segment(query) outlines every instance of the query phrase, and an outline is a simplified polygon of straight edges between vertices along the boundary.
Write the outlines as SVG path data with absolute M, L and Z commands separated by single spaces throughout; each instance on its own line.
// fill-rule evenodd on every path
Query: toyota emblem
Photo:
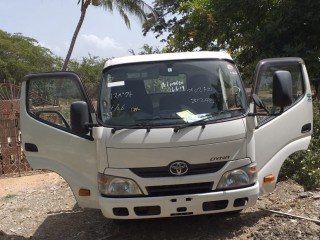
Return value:
M 170 173 L 177 176 L 184 175 L 188 172 L 189 168 L 188 170 L 188 164 L 186 162 L 182 161 L 176 161 L 172 163 L 171 163 L 169 167 Z

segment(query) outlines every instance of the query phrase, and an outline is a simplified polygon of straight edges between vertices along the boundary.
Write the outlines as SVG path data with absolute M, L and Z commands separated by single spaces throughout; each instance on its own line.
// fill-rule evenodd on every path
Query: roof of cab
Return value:
M 123 57 L 114 58 L 106 61 L 104 68 L 115 65 L 122 64 L 134 63 L 143 62 L 164 61 L 170 60 L 195 59 L 221 59 L 232 60 L 231 56 L 227 53 L 223 52 L 205 51 L 199 51 L 195 52 L 189 52 L 169 53 L 157 54 L 139 55 L 135 55 Z

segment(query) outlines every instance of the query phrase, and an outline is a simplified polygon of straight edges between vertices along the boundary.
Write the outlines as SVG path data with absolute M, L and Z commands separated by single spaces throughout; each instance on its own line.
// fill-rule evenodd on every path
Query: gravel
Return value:
M 44 239 L 48 240 L 59 239 L 94 239 L 98 240 L 109 239 L 134 239 L 145 240 L 159 239 L 174 240 L 241 239 L 305 239 L 320 240 L 320 189 L 310 192 L 304 192 L 302 187 L 290 181 L 280 182 L 274 192 L 266 196 L 260 197 L 256 205 L 243 211 L 239 214 L 216 214 L 200 216 L 123 221 L 106 219 L 99 210 L 91 209 L 81 209 L 77 205 L 70 189 L 64 180 L 54 173 L 38 173 L 30 176 L 16 177 L 0 177 L 0 239 L 11 239 L 15 240 L 30 239 Z M 270 209 L 305 218 L 314 219 L 314 221 L 294 217 L 290 217 L 270 212 L 262 209 Z

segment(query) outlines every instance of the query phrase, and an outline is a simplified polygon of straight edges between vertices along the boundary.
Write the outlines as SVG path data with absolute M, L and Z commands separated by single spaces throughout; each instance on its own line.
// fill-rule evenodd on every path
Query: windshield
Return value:
M 180 126 L 178 125 L 209 121 L 217 121 L 237 117 L 244 114 L 247 108 L 247 99 L 238 72 L 232 63 L 224 60 L 180 60 L 177 61 L 137 63 L 113 66 L 104 70 L 99 103 L 99 117 L 106 126 L 117 127 L 134 127 L 141 128 L 146 126 L 159 127 Z

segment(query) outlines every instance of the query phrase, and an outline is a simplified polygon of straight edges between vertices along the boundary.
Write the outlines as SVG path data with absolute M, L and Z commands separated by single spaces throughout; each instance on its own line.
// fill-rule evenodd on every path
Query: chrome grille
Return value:
M 131 168 L 130 170 L 135 174 L 140 177 L 145 178 L 167 177 L 170 177 L 175 176 L 171 174 L 169 170 L 169 166 L 164 166 L 166 167 L 160 167 L 140 168 Z M 186 174 L 182 176 L 195 175 L 213 173 L 218 171 L 226 164 L 226 160 L 222 162 L 218 162 L 199 164 L 189 164 L 189 170 L 187 174 Z

